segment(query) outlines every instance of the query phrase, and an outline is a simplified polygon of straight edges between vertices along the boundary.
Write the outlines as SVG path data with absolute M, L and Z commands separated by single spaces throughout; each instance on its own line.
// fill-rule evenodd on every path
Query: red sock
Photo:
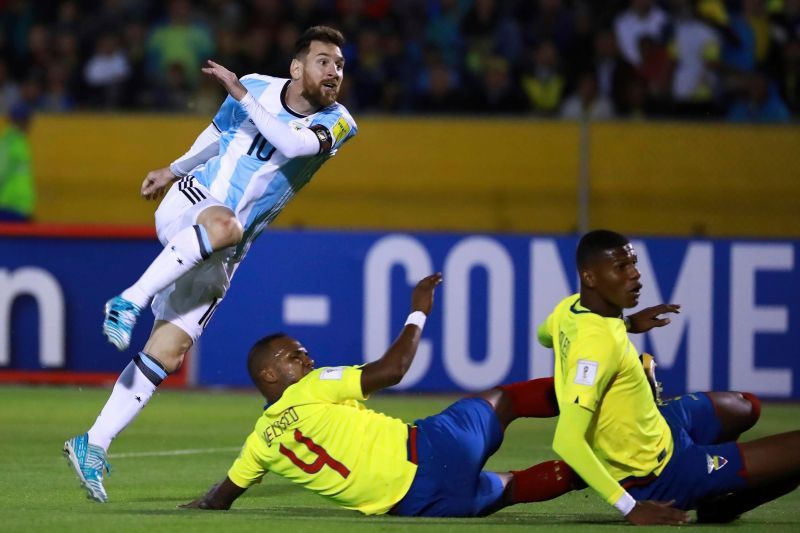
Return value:
M 573 490 L 575 481 L 580 479 L 564 461 L 552 460 L 535 465 L 525 470 L 511 472 L 513 477 L 511 491 L 511 497 L 512 503 L 536 502 L 550 500 Z
M 559 411 L 552 377 L 542 378 L 500 386 L 499 388 L 507 394 L 511 401 L 514 414 L 518 417 L 535 417 L 540 418 L 557 416 Z
M 751 415 L 753 418 L 753 425 L 760 418 L 761 410 L 761 404 L 759 398 L 755 395 L 749 392 L 741 392 L 742 396 L 751 403 Z

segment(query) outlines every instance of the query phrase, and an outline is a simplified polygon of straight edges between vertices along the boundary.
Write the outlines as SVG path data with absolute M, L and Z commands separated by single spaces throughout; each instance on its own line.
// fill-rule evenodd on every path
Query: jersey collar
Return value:
M 283 107 L 287 112 L 296 117 L 300 118 L 304 118 L 308 115 L 303 115 L 296 112 L 289 107 L 286 101 L 286 94 L 291 80 L 287 80 L 282 89 L 280 95 L 280 100 Z

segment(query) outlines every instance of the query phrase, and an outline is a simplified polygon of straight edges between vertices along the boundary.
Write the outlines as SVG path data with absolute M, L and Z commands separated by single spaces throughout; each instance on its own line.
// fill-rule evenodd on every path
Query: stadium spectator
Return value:
M 528 100 L 531 109 L 538 113 L 552 115 L 558 111 L 564 94 L 565 86 L 565 78 L 561 71 L 560 60 L 556 46 L 551 41 L 543 41 L 533 48 L 528 48 L 528 61 L 522 75 L 521 83 Z
M 528 102 L 526 96 L 517 82 L 506 59 L 500 56 L 491 56 L 485 63 L 482 79 L 474 98 L 469 107 L 475 112 L 491 113 L 496 114 L 520 113 L 528 110 Z
M 640 44 L 643 38 L 649 38 L 657 45 L 662 45 L 666 39 L 666 35 L 670 22 L 669 15 L 652 0 L 630 0 L 630 7 L 616 18 L 614 24 L 616 37 L 622 56 L 630 63 L 635 66 L 640 66 L 643 60 Z
M 229 508 L 238 497 L 270 471 L 299 484 L 341 506 L 368 514 L 388 514 L 402 516 L 486 516 L 512 504 L 549 500 L 584 485 L 560 461 L 548 461 L 520 471 L 502 472 L 482 471 L 487 459 L 501 446 L 505 428 L 518 417 L 552 417 L 558 414 L 554 403 L 552 378 L 544 378 L 498 387 L 458 401 L 439 414 L 407 424 L 399 420 L 365 408 L 361 402 L 374 393 L 399 383 L 413 362 L 427 315 L 431 312 L 435 287 L 442 281 L 440 273 L 423 278 L 412 291 L 411 312 L 399 336 L 380 359 L 362 366 L 326 367 L 314 369 L 314 362 L 300 342 L 280 332 L 262 339 L 250 350 L 247 363 L 250 377 L 269 404 L 225 478 L 205 495 L 182 507 L 213 510 Z
M 754 73 L 748 77 L 745 90 L 732 105 L 727 115 L 728 121 L 743 123 L 783 123 L 788 122 L 790 118 L 789 110 L 781 99 L 779 92 L 774 84 L 764 74 Z
M 23 102 L 18 102 L 10 107 L 7 117 L 9 122 L 0 136 L 0 222 L 25 222 L 31 220 L 35 202 L 35 186 L 32 173 L 30 146 L 27 136 L 31 115 L 31 110 L 29 105 Z
M 19 84 L 12 79 L 8 70 L 8 63 L 4 59 L 0 59 L 0 113 L 5 115 L 11 106 L 19 100 L 20 96 L 20 91 Z
M 800 0 L 620 0 L 616 2 L 594 2 L 587 0 L 405 0 L 399 3 L 388 0 L 301 0 L 293 3 L 276 0 L 229 0 L 206 2 L 174 0 L 170 2 L 99 0 L 90 4 L 65 0 L 52 9 L 34 10 L 31 2 L 14 1 L 0 11 L 0 48 L 12 85 L 31 79 L 44 86 L 52 63 L 67 65 L 64 91 L 74 103 L 67 108 L 95 108 L 98 93 L 85 82 L 84 72 L 100 42 L 110 32 L 118 37 L 131 69 L 120 98 L 112 98 L 111 109 L 151 108 L 161 101 L 164 108 L 200 112 L 212 91 L 198 82 L 197 65 L 218 49 L 218 58 L 233 69 L 282 75 L 294 41 L 302 24 L 329 22 L 345 29 L 355 37 L 342 51 L 354 69 L 342 86 L 342 98 L 352 91 L 352 107 L 380 111 L 432 111 L 416 107 L 430 65 L 422 58 L 435 48 L 459 84 L 459 93 L 475 95 L 483 84 L 487 61 L 496 56 L 506 59 L 515 84 L 530 73 L 529 48 L 550 41 L 557 49 L 563 86 L 559 100 L 576 90 L 579 77 L 589 70 L 597 73 L 600 94 L 613 99 L 618 112 L 625 115 L 625 94 L 640 83 L 629 80 L 629 74 L 611 79 L 609 66 L 633 64 L 647 80 L 647 112 L 665 116 L 701 118 L 724 115 L 733 101 L 732 95 L 743 91 L 750 73 L 759 70 L 776 83 L 792 111 L 798 113 L 792 94 L 792 44 L 800 39 Z M 359 34 L 374 40 L 369 32 L 378 32 L 380 45 L 366 54 L 370 68 L 357 68 Z M 619 49 L 613 62 L 598 49 L 610 27 Z M 441 111 L 470 113 L 475 98 L 463 98 Z M 176 105 L 169 93 L 186 84 L 177 94 L 191 93 L 192 106 Z M 641 43 L 654 55 L 643 65 Z M 721 53 L 713 51 L 712 40 L 721 45 Z
M 613 118 L 614 114 L 612 102 L 606 97 L 598 93 L 596 76 L 591 72 L 587 72 L 579 79 L 576 92 L 565 100 L 561 109 L 561 117 L 570 120 L 607 120 Z
M 670 47 L 675 64 L 672 80 L 672 96 L 680 114 L 699 116 L 707 115 L 715 112 L 715 97 L 719 90 L 717 77 L 722 43 L 716 31 L 696 15 L 689 0 L 673 0 L 674 34 Z
M 167 167 L 149 172 L 141 186 L 141 195 L 148 200 L 163 198 L 155 214 L 157 234 L 164 248 L 135 284 L 107 302 L 103 333 L 120 351 L 129 347 L 132 330 L 142 309 L 150 303 L 156 321 L 147 343 L 120 375 L 104 408 L 89 431 L 64 442 L 64 453 L 90 498 L 99 502 L 108 501 L 102 478 L 107 465 L 106 452 L 113 439 L 140 413 L 166 376 L 180 367 L 185 354 L 201 335 L 229 287 L 234 273 L 253 241 L 315 173 L 358 130 L 349 112 L 336 101 L 345 63 L 340 50 L 345 38 L 335 29 L 320 26 L 309 28 L 297 41 L 288 79 L 252 74 L 240 79 L 222 66 L 209 60 L 203 72 L 221 84 L 229 94 L 212 121 L 186 153 Z
M 784 53 L 782 75 L 780 82 L 781 94 L 791 111 L 796 114 L 800 113 L 800 40 L 792 40 L 785 46 Z
M 214 50 L 214 43 L 209 29 L 194 17 L 191 4 L 188 0 L 170 0 L 168 6 L 168 15 L 167 22 L 154 30 L 147 42 L 147 50 L 152 59 L 152 74 L 160 79 L 175 77 L 177 72 L 181 72 L 191 87 L 195 87 L 199 81 L 199 72 L 201 64 L 204 60 L 210 57 Z M 174 80 L 167 85 L 174 85 Z
M 463 103 L 463 95 L 458 86 L 458 80 L 452 70 L 439 61 L 433 61 L 428 64 L 425 77 L 425 81 L 416 98 L 414 105 L 415 109 L 429 113 L 456 113 L 465 107 Z
M 99 39 L 94 53 L 86 64 L 84 71 L 85 81 L 89 91 L 88 102 L 96 106 L 108 109 L 119 107 L 124 96 L 125 84 L 131 73 L 131 68 L 126 55 L 120 45 L 116 35 L 106 34 Z
M 651 109 L 657 109 L 663 114 L 669 103 L 674 63 L 667 48 L 651 37 L 645 36 L 640 39 L 639 48 L 641 60 L 636 69 L 636 74 L 644 83 L 647 89 L 647 96 Z
M 626 108 L 626 92 L 631 81 L 636 75 L 633 67 L 622 58 L 618 51 L 614 34 L 610 29 L 602 29 L 597 32 L 594 41 L 594 61 L 599 97 L 612 100 L 616 113 Z

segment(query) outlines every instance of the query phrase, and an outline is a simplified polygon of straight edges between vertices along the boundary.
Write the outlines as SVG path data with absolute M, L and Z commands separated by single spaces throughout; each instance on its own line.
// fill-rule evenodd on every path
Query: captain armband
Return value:
M 317 138 L 320 144 L 320 149 L 318 153 L 322 153 L 330 151 L 332 147 L 333 143 L 332 136 L 328 128 L 320 124 L 316 124 L 309 127 L 309 129 L 313 131 Z

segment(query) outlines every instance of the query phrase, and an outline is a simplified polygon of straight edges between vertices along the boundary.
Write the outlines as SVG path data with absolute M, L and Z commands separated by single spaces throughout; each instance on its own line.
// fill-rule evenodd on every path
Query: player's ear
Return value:
M 291 62 L 289 71 L 292 79 L 294 80 L 298 80 L 302 77 L 303 69 L 304 68 L 302 62 L 295 57 Z
M 595 288 L 596 284 L 596 277 L 593 271 L 589 269 L 580 269 L 579 274 L 580 276 L 581 284 L 589 288 Z
M 271 366 L 267 366 L 269 367 L 263 368 L 259 371 L 259 376 L 263 382 L 271 384 L 277 382 L 277 374 Z

